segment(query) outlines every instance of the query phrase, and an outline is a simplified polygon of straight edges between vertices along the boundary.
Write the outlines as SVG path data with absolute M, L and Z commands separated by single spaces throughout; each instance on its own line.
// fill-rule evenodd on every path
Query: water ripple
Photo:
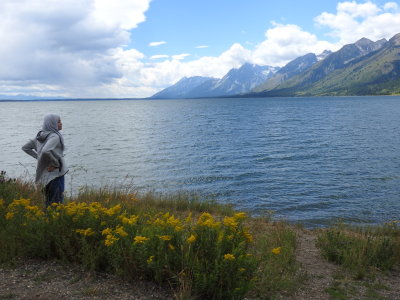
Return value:
M 273 210 L 277 217 L 311 226 L 322 226 L 341 219 L 357 223 L 373 223 L 400 218 L 400 165 L 399 158 L 400 140 L 399 133 L 400 97 L 344 97 L 338 98 L 208 99 L 196 100 L 138 101 L 0 103 L 1 132 L 5 138 L 0 140 L 0 167 L 12 175 L 19 176 L 25 172 L 34 173 L 34 162 L 20 150 L 21 145 L 34 136 L 40 126 L 45 110 L 57 113 L 63 117 L 67 159 L 71 169 L 67 190 L 78 190 L 78 184 L 100 185 L 104 183 L 126 184 L 126 175 L 137 190 L 151 190 L 163 192 L 194 191 L 226 203 L 231 203 L 256 215 Z

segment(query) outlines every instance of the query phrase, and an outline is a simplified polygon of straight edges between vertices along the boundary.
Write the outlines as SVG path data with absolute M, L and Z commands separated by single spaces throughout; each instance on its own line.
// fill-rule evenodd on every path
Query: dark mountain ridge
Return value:
M 317 63 L 308 70 L 303 73 L 292 78 L 270 90 L 266 90 L 257 94 L 260 96 L 315 96 L 338 95 L 364 95 L 387 94 L 395 94 L 399 93 L 398 83 L 399 79 L 399 65 L 400 53 L 398 44 L 400 44 L 400 34 L 397 34 L 388 41 L 384 39 L 374 42 L 364 38 L 353 44 L 345 45 L 338 51 L 331 54 L 324 60 Z

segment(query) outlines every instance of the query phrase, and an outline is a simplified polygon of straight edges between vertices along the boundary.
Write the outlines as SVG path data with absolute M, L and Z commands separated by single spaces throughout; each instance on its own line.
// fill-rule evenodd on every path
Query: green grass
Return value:
M 339 264 L 352 273 L 356 279 L 361 279 L 375 271 L 386 271 L 391 270 L 400 264 L 400 227 L 398 221 L 392 221 L 381 226 L 367 227 L 358 227 L 342 225 L 322 231 L 319 235 L 317 245 L 321 250 L 322 255 L 329 261 Z

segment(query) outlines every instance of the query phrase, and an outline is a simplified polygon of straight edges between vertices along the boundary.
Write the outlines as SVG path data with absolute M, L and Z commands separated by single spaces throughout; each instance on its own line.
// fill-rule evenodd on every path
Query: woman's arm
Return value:
M 26 144 L 22 146 L 22 150 L 28 154 L 36 159 L 38 158 L 36 150 L 36 144 L 33 140 L 29 140 Z

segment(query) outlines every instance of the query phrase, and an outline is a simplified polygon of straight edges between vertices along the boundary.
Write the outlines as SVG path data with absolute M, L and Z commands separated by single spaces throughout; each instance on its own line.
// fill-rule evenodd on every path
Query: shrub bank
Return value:
M 128 278 L 146 278 L 161 282 L 167 282 L 176 288 L 183 283 L 191 286 L 191 291 L 194 295 L 209 298 L 242 298 L 251 287 L 252 277 L 256 266 L 254 257 L 248 251 L 252 237 L 243 223 L 246 217 L 245 213 L 237 213 L 231 217 L 227 216 L 218 221 L 209 213 L 203 213 L 196 220 L 189 214 L 186 218 L 182 219 L 168 213 L 130 215 L 118 205 L 107 208 L 100 203 L 71 202 L 65 205 L 54 205 L 43 212 L 38 206 L 34 206 L 29 199 L 16 199 L 10 203 L 0 202 L 0 237 L 3 242 L 0 248 L 0 260 L 6 261 L 16 257 L 34 257 L 49 258 L 54 257 L 83 264 L 89 269 L 113 272 Z

